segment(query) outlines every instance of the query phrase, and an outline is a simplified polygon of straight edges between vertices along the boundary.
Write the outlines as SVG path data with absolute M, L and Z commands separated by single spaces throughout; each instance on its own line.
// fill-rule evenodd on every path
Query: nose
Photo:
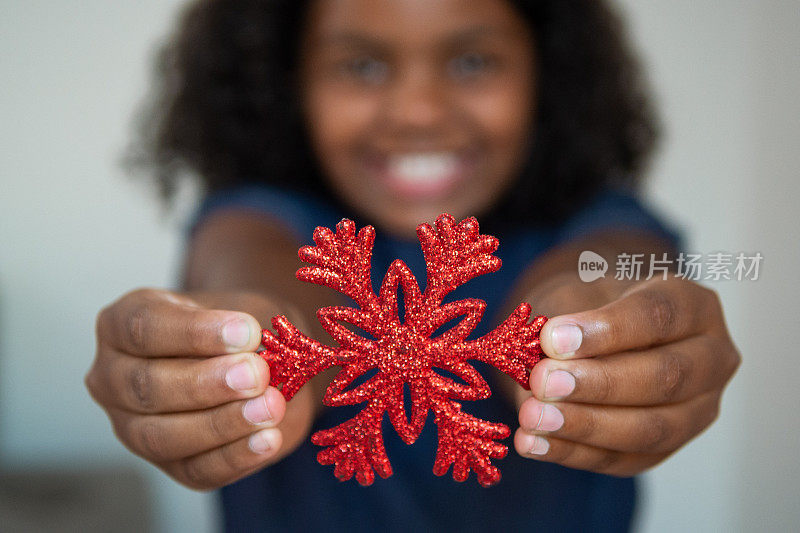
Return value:
M 449 104 L 445 84 L 437 77 L 435 72 L 423 66 L 413 65 L 404 70 L 393 82 L 388 93 L 385 106 L 385 119 L 390 127 L 400 133 L 418 136 L 434 135 L 441 130 L 447 116 Z

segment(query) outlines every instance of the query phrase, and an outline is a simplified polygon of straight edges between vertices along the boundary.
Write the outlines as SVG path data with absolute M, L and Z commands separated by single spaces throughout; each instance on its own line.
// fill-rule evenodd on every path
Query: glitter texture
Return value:
M 342 367 L 327 389 L 323 403 L 331 407 L 364 403 L 364 409 L 355 417 L 335 427 L 314 433 L 311 442 L 324 447 L 318 454 L 320 464 L 335 464 L 334 474 L 342 481 L 355 477 L 363 486 L 372 484 L 375 473 L 386 479 L 393 471 L 384 448 L 381 423 L 385 413 L 404 442 L 412 445 L 420 433 L 431 410 L 438 433 L 438 447 L 432 472 L 444 476 L 452 464 L 454 480 L 465 481 L 473 470 L 484 487 L 498 482 L 502 475 L 490 460 L 505 457 L 508 447 L 495 441 L 510 436 L 509 427 L 477 418 L 463 412 L 459 401 L 484 399 L 492 395 L 488 384 L 467 360 L 483 361 L 505 373 L 527 389 L 530 370 L 542 356 L 538 335 L 547 318 L 539 315 L 530 321 L 531 307 L 522 302 L 508 318 L 488 335 L 472 340 L 465 340 L 481 320 L 486 304 L 482 299 L 466 299 L 443 304 L 446 295 L 472 278 L 498 270 L 502 261 L 493 254 L 499 245 L 496 238 L 480 234 L 477 220 L 471 217 L 459 223 L 449 214 L 438 216 L 434 227 L 424 223 L 416 229 L 427 266 L 427 286 L 422 293 L 414 276 L 402 260 L 394 260 L 387 272 L 377 295 L 373 292 L 370 275 L 375 229 L 368 225 L 356 233 L 354 222 L 344 219 L 336 227 L 336 232 L 320 226 L 313 232 L 315 245 L 300 248 L 299 258 L 313 266 L 300 268 L 296 274 L 300 280 L 326 286 L 350 297 L 359 308 L 339 306 L 319 309 L 317 315 L 322 326 L 340 344 L 337 348 L 326 346 L 304 335 L 282 315 L 272 319 L 275 332 L 263 329 L 261 354 L 270 366 L 272 380 L 288 401 L 310 378 L 333 366 Z M 402 321 L 398 314 L 398 286 L 403 288 L 405 313 Z M 411 393 L 411 413 L 404 411 L 404 384 Z M 346 322 L 370 334 L 374 339 L 362 337 L 342 325 Z M 432 337 L 442 325 L 461 317 L 456 326 Z M 376 375 L 352 388 L 353 381 L 373 370 Z

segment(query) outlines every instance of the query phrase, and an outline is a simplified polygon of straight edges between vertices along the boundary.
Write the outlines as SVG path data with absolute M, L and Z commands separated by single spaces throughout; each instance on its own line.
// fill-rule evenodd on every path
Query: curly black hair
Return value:
M 188 6 L 174 35 L 162 48 L 157 66 L 157 83 L 140 123 L 140 133 L 129 154 L 133 166 L 145 166 L 156 179 L 165 198 L 170 198 L 182 173 L 187 170 L 200 179 L 206 191 L 213 192 L 245 182 L 267 183 L 311 194 L 326 188 L 305 131 L 298 96 L 294 85 L 301 33 L 308 0 L 198 0 Z M 532 27 L 538 59 L 537 116 L 530 155 L 513 188 L 484 220 L 492 224 L 558 223 L 607 185 L 635 188 L 657 140 L 658 126 L 644 79 L 628 43 L 622 23 L 606 2 L 599 0 L 509 0 Z

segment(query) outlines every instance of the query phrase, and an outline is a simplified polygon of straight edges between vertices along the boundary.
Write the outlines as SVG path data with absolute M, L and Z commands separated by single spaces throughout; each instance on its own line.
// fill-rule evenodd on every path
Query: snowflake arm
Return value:
M 318 463 L 325 465 L 335 464 L 334 475 L 343 482 L 355 476 L 361 485 L 369 485 L 373 482 L 375 473 L 384 478 L 392 475 L 391 465 L 385 451 L 379 418 L 385 408 L 380 400 L 374 400 L 355 417 L 333 428 L 316 432 L 312 437 L 313 444 L 327 447 L 318 453 Z M 378 424 L 374 424 L 377 418 Z
M 427 270 L 427 285 L 426 292 L 431 300 L 440 302 L 452 290 L 476 277 L 496 271 L 501 267 L 501 260 L 493 254 L 499 246 L 499 241 L 494 237 L 480 234 L 477 220 L 473 216 L 457 224 L 452 216 L 443 213 L 435 222 L 435 228 L 423 223 L 418 227 L 417 232 L 426 262 Z
M 276 316 L 271 321 L 276 333 L 266 329 L 262 330 L 262 343 L 264 350 L 258 352 L 270 366 L 271 385 L 281 386 L 281 392 L 287 400 L 291 399 L 294 395 L 310 378 L 334 365 L 341 364 L 347 356 L 306 336 L 291 324 L 285 316 Z
M 547 320 L 545 316 L 539 316 L 528 322 L 531 312 L 530 304 L 522 303 L 515 310 L 503 323 L 486 335 L 474 341 L 462 343 L 451 348 L 463 357 L 482 361 L 493 366 L 502 372 L 508 375 L 527 390 L 530 389 L 529 380 L 530 370 L 544 355 L 540 345 L 539 336 L 541 330 Z
M 346 219 L 338 223 L 335 232 L 323 227 L 316 228 L 313 237 L 316 246 L 305 246 L 298 251 L 300 259 L 315 266 L 300 268 L 296 274 L 299 280 L 327 286 L 350 297 L 365 311 L 372 311 L 378 300 L 372 290 L 370 274 L 372 250 L 375 236 L 374 228 L 367 226 L 356 233 L 354 222 Z
M 461 411 L 461 405 L 455 402 L 441 401 L 435 407 L 439 443 L 433 470 L 434 474 L 441 476 L 447 473 L 449 467 L 453 464 L 453 478 L 457 481 L 465 481 L 468 477 L 470 470 L 475 470 L 480 485 L 489 486 L 499 481 L 501 476 L 497 467 L 492 464 L 490 459 L 501 459 L 507 455 L 507 446 L 493 441 L 509 437 L 510 429 L 503 424 L 484 421 Z

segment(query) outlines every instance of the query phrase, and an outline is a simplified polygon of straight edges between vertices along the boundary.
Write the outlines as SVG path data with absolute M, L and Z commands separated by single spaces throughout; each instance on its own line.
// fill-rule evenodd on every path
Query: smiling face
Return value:
M 310 8 L 301 51 L 301 78 L 304 108 L 312 144 L 328 182 L 345 203 L 397 235 L 411 236 L 418 224 L 447 212 L 459 219 L 484 212 L 510 187 L 522 165 L 532 124 L 535 62 L 532 34 L 520 15 L 504 0 L 315 0 Z

